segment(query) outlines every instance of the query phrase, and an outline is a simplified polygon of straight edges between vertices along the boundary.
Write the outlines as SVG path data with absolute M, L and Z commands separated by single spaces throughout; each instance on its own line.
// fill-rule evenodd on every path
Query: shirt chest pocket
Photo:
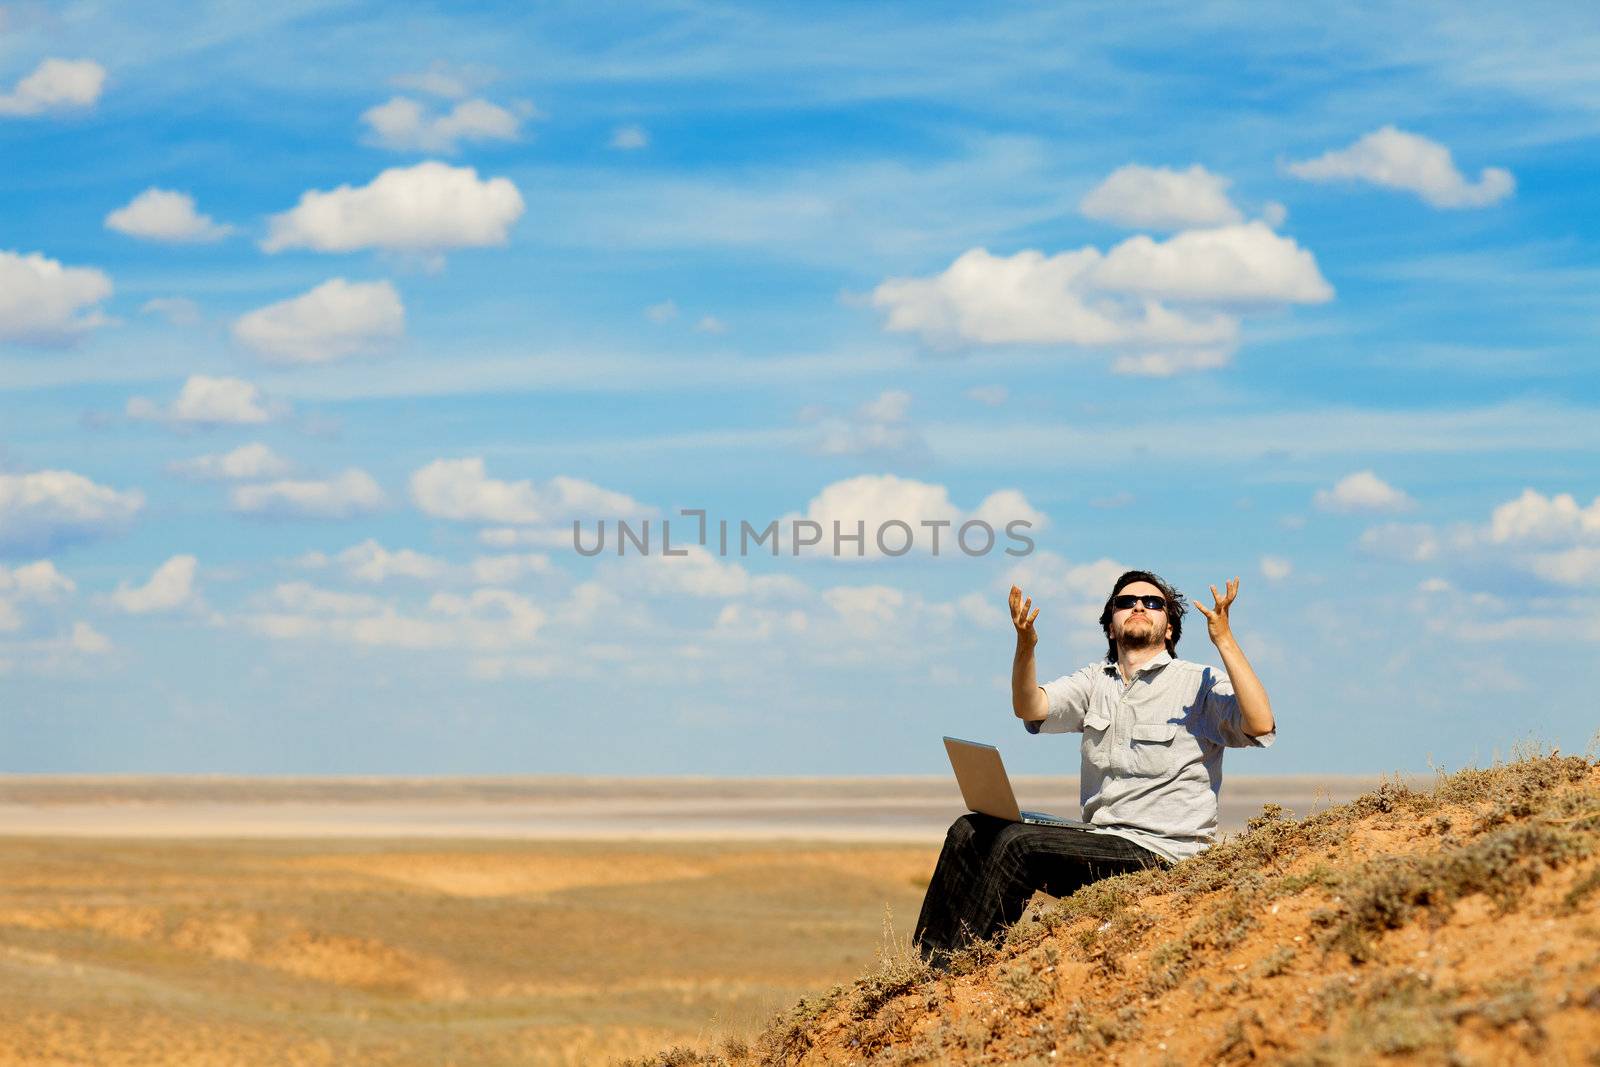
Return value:
M 1171 722 L 1135 723 L 1130 726 L 1130 745 L 1129 772 L 1137 776 L 1158 777 L 1174 774 L 1194 757 L 1197 751 L 1195 740 L 1180 723 Z
M 1086 713 L 1083 724 L 1082 754 L 1085 760 L 1102 770 L 1110 769 L 1111 715 L 1103 708 L 1097 708 Z

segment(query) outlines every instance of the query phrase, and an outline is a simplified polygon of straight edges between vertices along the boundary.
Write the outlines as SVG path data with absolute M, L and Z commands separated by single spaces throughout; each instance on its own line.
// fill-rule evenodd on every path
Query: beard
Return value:
M 1164 633 L 1155 626 L 1153 620 L 1134 617 L 1125 622 L 1117 638 L 1117 647 L 1130 651 L 1140 651 L 1154 647 L 1159 648 L 1165 645 Z

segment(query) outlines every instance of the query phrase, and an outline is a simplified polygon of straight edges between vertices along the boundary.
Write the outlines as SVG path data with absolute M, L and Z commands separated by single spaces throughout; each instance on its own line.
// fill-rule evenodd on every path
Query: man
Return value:
M 915 937 L 926 956 L 938 963 L 973 938 L 987 938 L 1017 919 L 1035 889 L 1062 897 L 1099 878 L 1179 861 L 1208 848 L 1216 832 L 1223 748 L 1269 746 L 1275 738 L 1275 721 L 1267 694 L 1231 632 L 1230 613 L 1240 582 L 1235 577 L 1220 595 L 1213 584 L 1211 609 L 1195 601 L 1226 671 L 1174 658 L 1185 610 L 1181 594 L 1150 571 L 1128 571 L 1118 578 L 1098 620 L 1108 640 L 1107 659 L 1039 686 L 1034 663 L 1038 609 L 1013 585 L 1008 598 L 1017 641 L 1012 674 L 1013 711 L 1030 733 L 1081 732 L 1080 800 L 1090 829 L 1027 825 L 972 813 L 952 824 L 923 904 Z

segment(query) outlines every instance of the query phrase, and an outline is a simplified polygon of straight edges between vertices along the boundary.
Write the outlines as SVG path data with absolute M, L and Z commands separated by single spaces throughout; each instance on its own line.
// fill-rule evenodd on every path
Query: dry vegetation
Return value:
M 1317 1067 L 1392 1062 L 1455 1064 L 1600 1064 L 1600 764 L 1550 753 L 1450 775 L 1421 790 L 1393 780 L 1351 802 L 1297 820 L 1270 804 L 1245 832 L 1174 868 L 1107 879 L 1060 901 L 1037 895 L 1024 918 L 995 943 L 976 943 L 943 972 L 928 969 L 902 940 L 891 943 L 866 975 L 795 1004 L 753 1040 L 734 1038 L 710 1049 L 679 1046 L 631 1067 L 813 1063 L 928 1064 L 1054 1064 L 1093 1056 L 1096 1062 L 1168 1064 L 1273 1062 Z
M 866 967 L 887 899 L 902 914 L 916 907 L 933 863 L 928 847 L 824 844 L 334 841 L 153 841 L 0 839 L 0 1065 L 242 1067 L 378 1065 L 581 1065 L 756 1029 L 779 1007 Z

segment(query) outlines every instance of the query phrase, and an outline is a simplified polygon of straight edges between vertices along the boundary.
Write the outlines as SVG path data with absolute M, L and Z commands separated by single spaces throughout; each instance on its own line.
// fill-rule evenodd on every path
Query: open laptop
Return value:
M 945 736 L 943 740 L 965 803 L 972 811 L 1015 822 L 1038 825 L 1061 826 L 1082 829 L 1092 828 L 1090 823 L 1037 812 L 1020 810 L 997 748 L 990 745 Z

